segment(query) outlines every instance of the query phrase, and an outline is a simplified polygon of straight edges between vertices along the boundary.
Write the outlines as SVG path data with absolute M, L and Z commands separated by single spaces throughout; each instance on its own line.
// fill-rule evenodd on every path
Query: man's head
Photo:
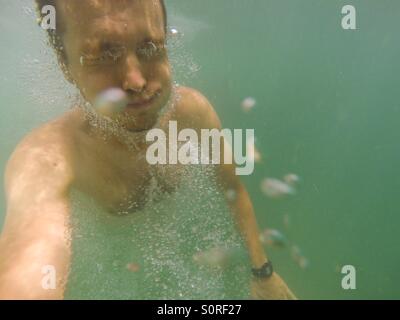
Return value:
M 106 89 L 114 87 L 122 88 L 126 92 L 131 103 L 118 118 L 122 125 L 128 129 L 134 131 L 149 129 L 155 124 L 160 110 L 167 102 L 171 92 L 171 71 L 165 46 L 166 36 L 166 12 L 163 0 L 60 0 L 36 0 L 40 9 L 45 5 L 52 5 L 56 8 L 57 18 L 56 30 L 49 31 L 51 43 L 55 47 L 61 66 L 68 79 L 76 84 L 87 101 L 93 103 L 98 95 Z M 151 99 L 150 103 L 140 103 Z

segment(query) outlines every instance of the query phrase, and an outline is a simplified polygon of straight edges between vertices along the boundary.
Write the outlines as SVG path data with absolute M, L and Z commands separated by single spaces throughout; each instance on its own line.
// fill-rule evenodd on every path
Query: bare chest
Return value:
M 184 174 L 184 169 L 182 165 L 150 165 L 146 159 L 145 153 L 141 152 L 134 155 L 126 156 L 122 156 L 118 153 L 99 156 L 95 151 L 91 154 L 87 153 L 78 165 L 77 175 L 78 187 L 93 198 L 109 212 L 115 214 L 126 214 L 131 213 L 140 209 L 151 199 L 156 201 L 166 193 L 173 193 L 179 186 Z

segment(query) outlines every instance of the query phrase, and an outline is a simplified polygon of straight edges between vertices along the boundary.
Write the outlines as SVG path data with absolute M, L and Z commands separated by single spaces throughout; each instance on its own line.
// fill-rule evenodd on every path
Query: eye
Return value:
M 80 57 L 80 64 L 83 66 L 93 66 L 108 65 L 112 65 L 116 64 L 125 53 L 126 51 L 125 47 L 115 47 L 104 50 L 98 54 L 85 54 Z
M 150 41 L 146 43 L 142 46 L 142 47 L 138 49 L 138 54 L 142 57 L 146 59 L 151 59 L 160 57 L 164 54 L 165 50 L 165 49 L 164 45 L 156 45 L 154 42 Z

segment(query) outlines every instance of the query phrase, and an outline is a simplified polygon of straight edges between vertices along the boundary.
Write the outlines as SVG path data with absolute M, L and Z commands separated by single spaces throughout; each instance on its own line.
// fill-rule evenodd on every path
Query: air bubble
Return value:
M 286 183 L 274 178 L 265 178 L 261 183 L 261 191 L 267 196 L 273 198 L 279 198 L 284 196 L 293 194 L 295 193 L 295 189 L 291 186 Z
M 95 109 L 101 114 L 109 117 L 116 113 L 122 112 L 127 105 L 128 101 L 127 97 L 125 93 L 122 89 L 116 88 L 111 88 L 104 91 L 98 95 L 94 104 Z
M 287 240 L 283 233 L 278 230 L 274 229 L 265 229 L 260 235 L 260 239 L 261 243 L 270 246 L 282 248 L 286 246 L 287 244 Z
M 251 97 L 248 97 L 244 99 L 241 104 L 242 109 L 244 112 L 248 112 L 254 108 L 256 104 L 256 102 L 255 98 Z

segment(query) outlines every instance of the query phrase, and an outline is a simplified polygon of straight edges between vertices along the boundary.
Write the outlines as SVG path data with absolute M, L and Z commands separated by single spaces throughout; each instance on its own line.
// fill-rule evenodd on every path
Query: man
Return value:
M 0 298 L 35 299 L 60 299 L 64 297 L 71 261 L 71 232 L 69 227 L 71 208 L 69 195 L 72 188 L 81 190 L 95 199 L 110 212 L 115 212 L 128 205 L 124 201 L 128 195 L 140 207 L 146 204 L 141 189 L 149 184 L 151 167 L 145 160 L 146 144 L 137 140 L 133 149 L 116 135 L 111 135 L 104 139 L 102 129 L 94 125 L 83 108 L 75 108 L 57 119 L 46 124 L 30 133 L 17 147 L 7 165 L 5 181 L 7 205 L 7 213 L 4 229 L 0 239 Z M 128 100 L 124 110 L 112 119 L 114 125 L 125 133 L 125 137 L 135 137 L 159 124 L 164 130 L 169 120 L 177 121 L 178 129 L 191 128 L 196 130 L 216 128 L 220 130 L 220 122 L 213 108 L 204 96 L 192 89 L 181 87 L 176 89 L 179 98 L 173 109 L 162 113 L 171 97 L 172 88 L 171 71 L 165 46 L 166 36 L 166 17 L 164 3 L 160 1 L 140 0 L 74 0 L 66 1 L 38 1 L 39 7 L 49 4 L 55 6 L 57 13 L 57 29 L 50 32 L 51 43 L 55 46 L 60 65 L 67 79 L 77 87 L 86 101 L 94 105 L 99 94 L 110 88 L 120 88 L 126 93 Z M 230 204 L 236 222 L 248 248 L 255 275 L 252 281 L 252 293 L 254 298 L 286 299 L 295 297 L 276 273 L 268 274 L 270 265 L 259 241 L 257 225 L 250 200 L 244 187 L 236 175 L 233 165 L 219 165 L 219 177 L 225 190 L 233 190 L 237 196 Z M 46 290 L 41 286 L 42 268 L 46 265 L 54 266 L 57 273 L 57 287 L 53 290 Z M 161 174 L 156 178 L 166 191 L 172 191 L 179 180 L 168 179 Z

